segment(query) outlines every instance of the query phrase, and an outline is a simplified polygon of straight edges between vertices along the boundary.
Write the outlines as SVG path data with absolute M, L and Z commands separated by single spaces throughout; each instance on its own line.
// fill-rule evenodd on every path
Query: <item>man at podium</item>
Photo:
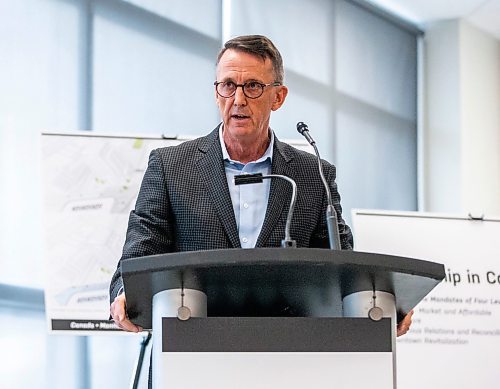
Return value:
M 329 243 L 325 212 L 328 204 L 325 188 L 320 178 L 316 157 L 280 141 L 269 126 L 271 112 L 276 111 L 284 104 L 288 91 L 284 83 L 284 69 L 281 55 L 272 42 L 264 36 L 253 35 L 237 37 L 226 42 L 217 59 L 214 95 L 223 121 L 208 135 L 176 146 L 154 150 L 151 154 L 135 208 L 131 213 L 121 261 L 125 259 L 171 252 L 231 248 L 279 247 L 284 236 L 287 212 L 291 194 L 290 188 L 276 181 L 266 180 L 259 184 L 236 186 L 233 179 L 236 174 L 279 174 L 292 178 L 297 184 L 297 200 L 290 231 L 298 247 L 329 248 Z M 111 316 L 121 329 L 137 332 L 143 330 L 126 317 L 126 300 L 119 264 L 110 284 Z M 334 166 L 323 160 L 322 166 L 337 215 L 341 249 L 349 250 L 354 246 L 350 228 L 346 225 L 341 215 L 340 197 L 335 180 L 336 172 Z

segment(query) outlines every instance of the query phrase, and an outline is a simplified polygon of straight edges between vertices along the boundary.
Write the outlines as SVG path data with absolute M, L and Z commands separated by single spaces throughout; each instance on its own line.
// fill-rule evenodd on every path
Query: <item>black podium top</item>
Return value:
M 324 249 L 288 248 L 259 248 L 255 249 L 234 249 L 184 252 L 134 258 L 122 261 L 121 269 L 129 317 L 134 323 L 150 330 L 152 324 L 152 296 L 160 291 L 184 287 L 204 291 L 208 298 L 208 316 L 303 316 L 342 317 L 342 298 L 354 292 L 373 290 L 389 292 L 395 294 L 397 311 L 400 317 L 417 305 L 445 276 L 444 265 L 426 261 L 387 255 L 350 251 L 336 251 Z

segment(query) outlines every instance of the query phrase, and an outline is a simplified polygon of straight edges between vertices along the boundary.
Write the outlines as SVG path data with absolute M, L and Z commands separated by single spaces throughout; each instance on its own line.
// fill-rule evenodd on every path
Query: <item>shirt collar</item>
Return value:
M 271 139 L 269 144 L 268 147 L 265 152 L 258 160 L 254 161 L 251 161 L 257 163 L 266 161 L 268 158 L 271 162 L 272 160 L 273 150 L 274 144 L 274 140 L 275 138 L 274 133 L 270 128 L 269 130 L 271 135 Z M 222 133 L 223 131 L 223 125 L 222 123 L 219 129 L 219 138 L 221 146 L 222 151 L 223 159 L 224 160 L 240 163 L 242 163 L 238 161 L 232 160 L 229 155 L 223 139 Z

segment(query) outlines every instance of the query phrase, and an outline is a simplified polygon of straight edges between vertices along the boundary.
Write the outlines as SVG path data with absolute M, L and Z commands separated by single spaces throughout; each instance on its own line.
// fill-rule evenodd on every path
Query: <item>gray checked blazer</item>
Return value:
M 120 270 L 121 260 L 130 258 L 171 252 L 233 248 L 241 247 L 226 177 L 217 128 L 206 136 L 171 147 L 162 148 L 152 151 L 137 200 L 135 210 L 131 212 L 122 256 L 110 285 L 110 300 L 113 301 L 122 285 Z M 298 198 L 291 227 L 291 238 L 297 240 L 297 247 L 329 247 L 325 213 L 327 202 L 327 197 L 319 175 L 316 157 L 306 152 L 301 151 L 275 138 L 272 162 L 272 173 L 285 175 L 296 181 Z M 279 247 L 284 236 L 285 224 L 291 196 L 291 186 L 283 180 L 272 180 L 266 214 L 256 247 Z M 340 196 L 335 181 L 336 167 L 323 160 L 325 176 L 331 187 L 333 201 L 339 218 L 339 228 L 342 249 L 352 249 L 353 243 L 351 231 L 341 216 Z

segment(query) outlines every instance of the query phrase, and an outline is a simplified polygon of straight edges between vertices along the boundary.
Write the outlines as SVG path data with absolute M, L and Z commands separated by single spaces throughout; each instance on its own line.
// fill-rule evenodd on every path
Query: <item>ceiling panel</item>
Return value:
M 479 28 L 493 35 L 500 40 L 500 0 L 491 0 L 486 2 L 479 8 L 474 12 L 466 18 L 467 21 Z
M 493 35 L 500 40 L 500 0 L 366 0 L 367 2 L 377 6 L 389 12 L 416 24 L 421 28 L 425 30 L 425 24 L 429 22 L 446 19 L 462 18 L 479 28 Z

